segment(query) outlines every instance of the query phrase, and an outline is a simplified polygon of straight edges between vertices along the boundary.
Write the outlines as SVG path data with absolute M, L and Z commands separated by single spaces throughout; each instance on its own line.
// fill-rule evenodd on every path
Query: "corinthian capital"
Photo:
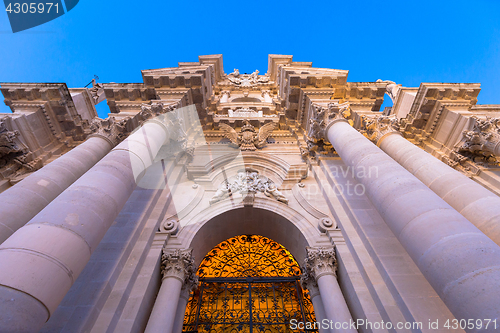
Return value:
M 373 118 L 369 118 L 363 117 L 363 121 L 365 129 L 360 131 L 361 133 L 378 146 L 379 146 L 382 140 L 387 136 L 394 133 L 401 134 L 399 131 L 399 124 L 397 119 L 391 118 L 384 116 L 380 116 Z
M 110 117 L 104 120 L 97 118 L 93 119 L 91 123 L 89 128 L 92 133 L 89 137 L 94 137 L 92 136 L 100 137 L 106 140 L 114 147 L 120 142 L 128 135 L 128 131 L 126 129 L 126 125 L 129 119 L 127 118 L 120 121 L 116 121 L 114 117 Z
M 171 277 L 179 280 L 183 283 L 183 287 L 189 286 L 190 288 L 194 285 L 197 285 L 197 281 L 196 271 L 194 265 L 194 259 L 192 255 L 192 249 L 183 249 L 185 250 L 177 249 L 172 251 L 168 251 L 165 249 L 163 249 L 161 264 L 162 279 Z
M 153 118 L 171 111 L 174 110 L 179 107 L 179 103 L 174 103 L 166 105 L 164 103 L 160 102 L 154 102 L 152 101 L 148 104 L 144 104 L 141 106 L 141 110 L 139 114 L 140 118 L 143 118 L 140 120 L 144 121 L 148 119 Z
M 477 155 L 487 157 L 500 157 L 500 118 L 489 118 L 485 120 L 478 119 L 477 117 L 471 117 L 473 122 L 472 130 L 464 131 L 462 139 L 455 149 L 457 152 L 464 153 L 469 153 L 473 155 Z
M 335 252 L 334 248 L 316 247 L 307 247 L 306 250 L 307 252 L 307 256 L 304 262 L 304 272 L 305 276 L 313 277 L 316 282 L 319 278 L 325 275 L 332 275 L 336 276 L 336 259 Z M 310 281 L 310 278 L 305 279 Z
M 326 107 L 312 103 L 312 111 L 309 117 L 307 140 L 311 142 L 316 142 L 319 140 L 326 140 L 328 128 L 337 120 L 343 120 L 348 121 L 352 126 L 351 111 L 348 103 L 344 103 L 340 104 L 336 103 L 329 103 Z

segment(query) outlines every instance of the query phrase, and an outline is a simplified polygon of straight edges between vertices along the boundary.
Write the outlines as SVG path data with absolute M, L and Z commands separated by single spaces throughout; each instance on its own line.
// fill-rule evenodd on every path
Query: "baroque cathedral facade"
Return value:
M 480 84 L 457 83 L 423 83 L 418 87 L 405 87 L 392 81 L 348 82 L 346 70 L 315 68 L 311 62 L 294 62 L 291 55 L 269 55 L 267 73 L 224 73 L 222 55 L 199 56 L 199 62 L 181 62 L 177 67 L 142 71 L 143 83 L 93 83 L 92 88 L 69 88 L 63 83 L 1 83 L 1 92 L 13 113 L 0 115 L 0 332 L 483 332 L 500 330 L 500 105 L 477 105 Z M 102 102 L 110 107 L 109 119 L 99 119 L 94 106 Z M 393 106 L 380 110 L 384 97 L 392 100 Z

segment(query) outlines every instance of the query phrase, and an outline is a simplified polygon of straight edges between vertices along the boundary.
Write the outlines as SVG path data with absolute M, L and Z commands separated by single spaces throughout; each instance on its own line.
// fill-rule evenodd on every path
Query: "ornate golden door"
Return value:
M 250 235 L 243 235 L 226 240 L 215 247 L 205 256 L 198 270 L 200 280 L 199 287 L 190 298 L 185 314 L 183 332 L 229 332 L 292 332 L 289 322 L 293 319 L 299 322 L 315 322 L 315 316 L 310 298 L 302 289 L 300 282 L 301 270 L 294 258 L 282 245 L 262 236 Z

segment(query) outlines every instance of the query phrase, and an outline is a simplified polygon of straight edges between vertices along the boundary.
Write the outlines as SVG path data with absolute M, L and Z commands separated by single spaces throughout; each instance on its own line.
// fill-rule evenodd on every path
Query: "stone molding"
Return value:
M 167 251 L 164 247 L 161 262 L 161 268 L 162 280 L 169 278 L 175 278 L 182 282 L 183 287 L 192 288 L 198 284 L 198 278 L 194 264 L 194 259 L 192 255 L 193 249 L 176 249 L 172 251 Z
M 399 123 L 397 119 L 384 116 L 379 116 L 372 118 L 362 117 L 362 121 L 364 125 L 364 129 L 359 131 L 367 138 L 378 146 L 379 146 L 384 138 L 392 134 L 397 134 L 402 135 L 399 131 Z
M 304 265 L 303 270 L 304 274 L 309 275 L 313 277 L 316 282 L 323 276 L 328 275 L 332 275 L 336 277 L 337 265 L 335 250 L 333 247 L 329 248 L 323 247 L 306 247 L 307 256 L 304 261 Z

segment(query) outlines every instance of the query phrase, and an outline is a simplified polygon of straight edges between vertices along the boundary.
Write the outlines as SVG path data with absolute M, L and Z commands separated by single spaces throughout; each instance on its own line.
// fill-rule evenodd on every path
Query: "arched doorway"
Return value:
M 305 293 L 300 284 L 301 269 L 292 254 L 280 244 L 266 237 L 255 235 L 240 235 L 221 242 L 206 255 L 199 266 L 197 273 L 200 279 L 198 288 L 189 299 L 184 318 L 183 332 L 291 332 L 290 321 L 294 319 L 298 322 L 316 322 L 315 316 L 309 295 Z

